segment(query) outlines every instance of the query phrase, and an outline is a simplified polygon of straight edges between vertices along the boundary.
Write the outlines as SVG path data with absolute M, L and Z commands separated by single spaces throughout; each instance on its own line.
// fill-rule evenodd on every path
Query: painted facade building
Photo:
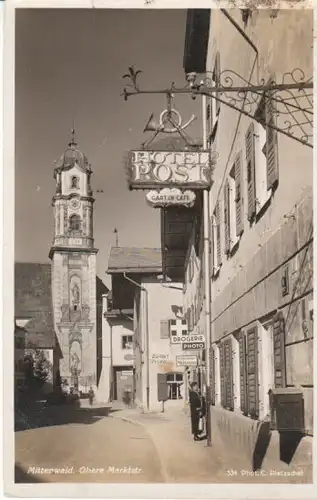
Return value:
M 206 129 L 210 148 L 219 154 L 210 192 L 210 250 L 211 275 L 204 278 L 210 279 L 211 295 L 211 370 L 212 434 L 214 442 L 246 455 L 255 469 L 273 463 L 287 468 L 287 464 L 306 463 L 310 475 L 311 439 L 313 427 L 313 268 L 312 149 L 278 131 L 274 126 L 281 127 L 281 119 L 288 120 L 290 107 L 284 107 L 284 116 L 277 116 L 268 99 L 261 97 L 250 117 L 213 98 L 207 98 Z M 246 12 L 236 9 L 225 15 L 221 10 L 203 11 L 189 13 L 185 57 L 186 72 L 208 72 L 214 86 L 225 85 L 226 70 L 231 70 L 241 77 L 239 84 L 275 81 L 279 83 L 296 68 L 300 68 L 294 77 L 312 78 L 313 14 L 311 10 L 300 11 L 280 10 L 274 13 L 269 9 Z M 198 267 L 191 268 L 193 245 L 189 245 L 185 276 L 198 276 Z M 192 287 L 188 285 L 185 290 L 184 304 L 187 309 L 195 308 Z M 290 427 L 285 444 L 285 433 L 279 431 L 275 411 L 284 413 L 284 425 Z M 281 93 L 279 98 L 295 105 L 300 101 L 290 100 L 290 93 Z M 199 316 L 194 313 L 194 324 L 199 325 Z M 192 57 L 194 50 L 199 50 L 196 61 Z M 202 303 L 204 291 L 198 292 Z M 293 421 L 285 422 L 288 414 Z M 191 236 L 193 240 L 195 231 L 194 225 Z

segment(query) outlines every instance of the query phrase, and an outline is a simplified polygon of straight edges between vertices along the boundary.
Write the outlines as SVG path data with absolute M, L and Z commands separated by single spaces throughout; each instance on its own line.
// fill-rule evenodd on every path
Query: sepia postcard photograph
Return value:
M 5 237 L 14 240 L 13 248 L 5 247 L 4 278 L 7 288 L 4 348 L 6 376 L 4 380 L 5 441 L 5 493 L 18 497 L 206 498 L 312 498 L 313 478 L 314 357 L 313 240 L 313 140 L 314 12 L 312 8 L 271 6 L 201 4 L 161 5 L 153 0 L 133 7 L 60 4 L 15 4 L 9 0 L 5 7 L 4 126 L 4 197 Z

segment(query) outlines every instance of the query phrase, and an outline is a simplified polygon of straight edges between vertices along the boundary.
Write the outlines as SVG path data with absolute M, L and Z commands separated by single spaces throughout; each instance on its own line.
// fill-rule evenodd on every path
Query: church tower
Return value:
M 69 384 L 85 392 L 89 390 L 90 384 L 96 389 L 97 346 L 96 331 L 96 255 L 97 251 L 94 247 L 93 230 L 93 208 L 94 200 L 90 182 L 92 171 L 87 158 L 80 150 L 75 140 L 75 134 L 73 130 L 71 141 L 61 158 L 57 163 L 54 170 L 54 177 L 56 181 L 56 192 L 52 201 L 54 213 L 54 234 L 53 241 L 49 256 L 52 262 L 52 286 L 54 321 L 55 329 L 61 350 L 60 373 L 62 379 L 67 379 Z

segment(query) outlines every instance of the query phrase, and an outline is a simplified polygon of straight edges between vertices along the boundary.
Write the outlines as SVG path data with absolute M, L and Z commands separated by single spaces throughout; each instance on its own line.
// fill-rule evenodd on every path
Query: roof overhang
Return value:
M 104 312 L 104 317 L 108 319 L 133 319 L 134 310 L 132 309 L 115 309 L 108 311 Z
M 185 261 L 191 233 L 197 211 L 195 206 L 191 208 L 183 207 L 175 207 L 167 209 L 161 209 L 161 228 L 162 250 L 163 276 L 171 279 L 174 281 L 184 281 L 184 275 Z
M 132 268 L 125 268 L 121 267 L 123 268 L 108 268 L 106 272 L 111 275 L 118 274 L 124 274 L 122 273 L 131 274 L 143 275 L 148 274 L 158 274 L 162 273 L 162 267 L 156 267 L 142 268 L 138 267 Z
M 209 35 L 211 11 L 210 9 L 188 9 L 187 11 L 185 45 L 183 65 L 185 73 L 204 73 L 206 70 L 206 64 Z

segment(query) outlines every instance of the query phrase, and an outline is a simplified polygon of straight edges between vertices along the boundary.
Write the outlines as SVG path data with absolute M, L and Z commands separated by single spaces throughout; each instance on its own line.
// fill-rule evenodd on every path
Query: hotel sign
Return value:
M 172 187 L 194 189 L 205 189 L 211 187 L 211 173 L 215 158 L 215 153 L 208 151 L 152 151 L 145 150 L 141 151 L 130 151 L 127 164 L 129 179 L 129 184 L 131 189 L 156 189 L 166 187 Z
M 183 192 L 179 189 L 175 188 L 166 188 L 159 191 L 151 191 L 147 193 L 146 198 L 148 202 L 151 206 L 157 207 L 172 206 L 185 206 L 189 207 L 193 206 L 196 196 L 194 192 L 188 190 Z

